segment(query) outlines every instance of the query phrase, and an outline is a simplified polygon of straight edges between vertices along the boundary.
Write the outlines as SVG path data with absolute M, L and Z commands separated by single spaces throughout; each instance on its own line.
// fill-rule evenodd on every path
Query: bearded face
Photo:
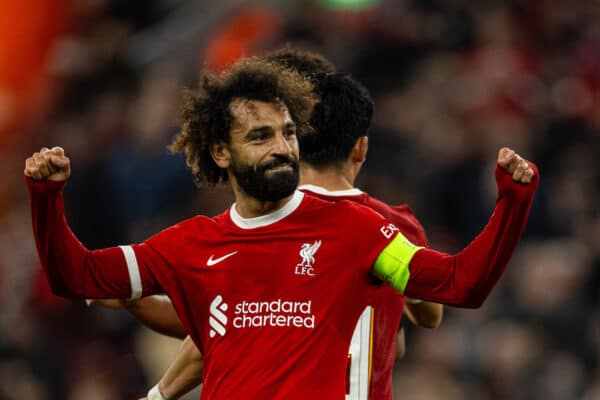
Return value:
M 261 201 L 278 201 L 292 194 L 298 185 L 299 179 L 299 164 L 297 160 L 289 156 L 277 154 L 273 155 L 271 160 L 262 163 L 254 166 L 248 163 L 243 162 L 234 152 L 232 158 L 231 170 L 239 186 L 249 195 Z
M 284 199 L 293 193 L 299 183 L 299 154 L 295 123 L 291 118 L 287 107 L 280 102 L 265 102 L 254 100 L 240 100 L 233 101 L 231 108 L 233 119 L 229 143 L 225 144 L 226 151 L 229 155 L 227 165 L 230 176 L 234 178 L 239 188 L 248 195 L 258 200 L 272 202 Z

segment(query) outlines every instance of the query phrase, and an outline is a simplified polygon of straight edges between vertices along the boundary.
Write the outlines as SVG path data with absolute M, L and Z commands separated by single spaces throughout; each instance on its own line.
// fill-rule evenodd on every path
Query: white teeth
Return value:
M 272 170 L 273 170 L 285 168 L 292 168 L 292 166 L 288 164 L 284 164 L 280 165 L 277 165 L 279 166 L 268 168 Z

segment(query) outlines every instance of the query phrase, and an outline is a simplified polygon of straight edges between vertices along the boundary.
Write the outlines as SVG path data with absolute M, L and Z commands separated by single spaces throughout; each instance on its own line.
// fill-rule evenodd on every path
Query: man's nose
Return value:
M 292 146 L 283 133 L 278 133 L 274 139 L 275 141 L 274 148 L 274 152 L 278 154 L 289 155 L 292 153 Z

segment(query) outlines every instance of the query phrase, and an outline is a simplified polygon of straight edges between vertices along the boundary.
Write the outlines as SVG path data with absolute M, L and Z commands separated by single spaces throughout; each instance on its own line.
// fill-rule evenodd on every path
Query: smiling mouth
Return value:
M 265 172 L 271 173 L 286 172 L 293 171 L 294 169 L 292 165 L 288 164 L 281 164 L 279 165 L 274 167 L 268 168 Z
M 289 169 L 293 169 L 293 166 L 291 164 L 287 164 L 287 163 L 285 164 L 281 164 L 274 167 L 269 168 L 268 170 L 274 170 Z

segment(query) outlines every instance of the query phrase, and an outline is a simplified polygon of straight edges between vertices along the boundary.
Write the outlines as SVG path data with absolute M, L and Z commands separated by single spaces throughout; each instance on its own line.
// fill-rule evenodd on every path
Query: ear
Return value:
M 231 156 L 230 150 L 225 142 L 218 142 L 210 145 L 210 152 L 211 156 L 216 164 L 222 169 L 226 169 L 230 166 Z
M 350 154 L 350 160 L 355 163 L 363 163 L 366 159 L 368 148 L 368 136 L 361 136 L 356 141 Z

